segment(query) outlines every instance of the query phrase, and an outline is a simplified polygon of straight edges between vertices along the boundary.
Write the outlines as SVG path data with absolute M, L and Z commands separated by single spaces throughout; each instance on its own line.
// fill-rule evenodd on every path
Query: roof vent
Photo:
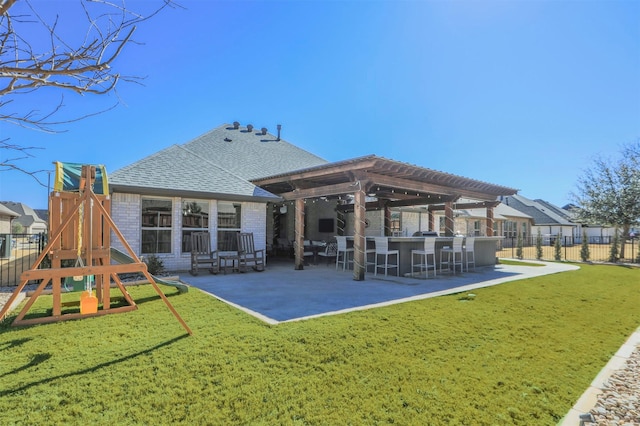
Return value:
M 262 127 L 261 130 L 261 135 L 266 135 L 267 133 L 267 129 L 266 127 Z
M 277 139 L 275 140 L 280 141 L 280 137 L 281 129 L 282 128 L 281 124 L 277 124 Z
M 224 139 L 225 142 L 230 142 L 233 140 L 231 139 L 227 137 L 227 138 Z
M 248 132 L 252 132 L 253 129 L 253 125 L 251 124 L 247 124 L 247 130 Z
M 239 128 L 240 124 L 238 121 L 234 121 L 233 124 L 233 128 L 237 130 Z

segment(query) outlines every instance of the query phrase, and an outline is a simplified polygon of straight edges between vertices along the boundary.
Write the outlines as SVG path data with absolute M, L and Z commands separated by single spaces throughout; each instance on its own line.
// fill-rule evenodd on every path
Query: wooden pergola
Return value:
M 390 209 L 395 207 L 416 206 L 429 206 L 430 226 L 432 230 L 432 211 L 437 210 L 444 210 L 447 233 L 452 233 L 454 203 L 461 198 L 476 200 L 479 202 L 458 205 L 457 208 L 468 208 L 487 207 L 487 222 L 486 235 L 493 235 L 493 208 L 499 203 L 495 200 L 502 195 L 512 195 L 516 193 L 516 189 L 484 182 L 388 159 L 370 155 L 258 179 L 251 181 L 256 185 L 281 197 L 286 201 L 294 201 L 295 209 L 295 269 L 303 269 L 304 212 L 305 200 L 322 197 L 335 198 L 351 195 L 354 202 L 338 207 L 344 211 L 354 211 L 354 280 L 363 280 L 365 272 L 365 219 L 367 210 L 385 209 L 385 222 L 390 221 Z M 366 202 L 366 196 L 377 198 L 375 202 Z M 386 222 L 385 229 L 390 228 Z

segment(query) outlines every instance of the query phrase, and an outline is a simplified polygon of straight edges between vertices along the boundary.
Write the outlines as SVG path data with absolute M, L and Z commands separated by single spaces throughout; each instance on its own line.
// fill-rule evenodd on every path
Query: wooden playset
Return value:
M 106 172 L 103 166 L 83 165 L 67 163 L 56 163 L 56 183 L 49 199 L 49 241 L 30 269 L 22 273 L 20 283 L 0 313 L 0 321 L 4 318 L 12 304 L 19 294 L 30 281 L 40 281 L 37 287 L 11 325 L 24 325 L 44 323 L 131 311 L 138 308 L 124 286 L 119 274 L 139 273 L 143 275 L 186 331 L 191 335 L 191 331 L 157 285 L 156 280 L 147 270 L 147 265 L 139 259 L 127 242 L 110 216 L 111 199 L 109 195 Z M 50 284 L 52 307 L 50 316 L 25 317 L 36 300 Z M 111 243 L 112 234 L 116 236 L 132 261 L 124 264 L 112 264 Z M 80 294 L 78 302 L 62 303 L 62 293 L 75 290 Z M 112 283 L 122 296 L 115 304 L 112 300 Z M 51 267 L 39 269 L 47 256 Z M 70 304 L 79 305 L 80 311 L 76 309 L 62 309 Z

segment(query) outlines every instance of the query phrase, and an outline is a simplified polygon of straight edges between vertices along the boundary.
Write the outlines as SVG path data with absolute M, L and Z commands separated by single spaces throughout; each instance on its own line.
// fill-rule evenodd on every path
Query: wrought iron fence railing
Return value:
M 7 286 L 18 286 L 22 272 L 30 269 L 33 264 L 42 251 L 46 243 L 46 238 L 45 234 L 0 234 L 0 287 Z
M 541 244 L 537 244 L 538 236 L 522 238 L 521 247 L 521 255 L 519 255 L 518 238 L 514 237 L 506 237 L 499 242 L 497 257 L 503 257 L 529 259 L 574 261 L 582 261 L 583 250 L 588 249 L 588 261 L 599 262 L 612 262 L 637 263 L 640 246 L 640 238 L 628 238 L 624 244 L 624 251 L 622 245 L 622 238 L 618 242 L 616 253 L 612 253 L 612 247 L 614 242 L 612 237 L 589 237 L 584 245 L 581 237 L 565 236 L 558 237 L 554 236 L 543 236 Z M 557 245 L 556 238 L 561 238 Z

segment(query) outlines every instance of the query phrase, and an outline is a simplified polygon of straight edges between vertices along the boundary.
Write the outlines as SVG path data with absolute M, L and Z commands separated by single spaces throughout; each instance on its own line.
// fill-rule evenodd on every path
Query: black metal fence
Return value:
M 0 287 L 7 286 L 17 286 L 20 281 L 20 277 L 23 271 L 29 270 L 42 251 L 46 243 L 45 238 L 45 234 L 0 234 Z
M 522 239 L 519 256 L 518 238 L 504 238 L 499 244 L 497 256 L 502 257 L 530 259 L 576 261 L 582 261 L 583 251 L 585 247 L 581 237 L 565 236 L 543 236 L 538 246 L 538 236 L 533 236 Z M 600 262 L 612 262 L 637 263 L 640 246 L 640 238 L 629 238 L 624 243 L 624 250 L 622 250 L 623 240 L 619 239 L 616 253 L 612 252 L 612 248 L 614 241 L 614 237 L 589 237 L 585 244 L 588 251 L 587 261 Z

